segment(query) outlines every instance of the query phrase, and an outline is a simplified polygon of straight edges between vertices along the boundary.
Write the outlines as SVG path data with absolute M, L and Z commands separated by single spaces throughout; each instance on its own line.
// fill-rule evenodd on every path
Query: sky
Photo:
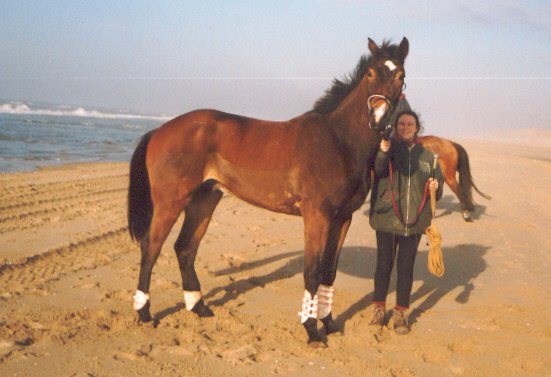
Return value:
M 405 35 L 409 40 L 410 52 L 406 60 L 406 95 L 413 108 L 420 113 L 427 134 L 446 136 L 476 134 L 481 131 L 524 128 L 551 129 L 551 1 L 519 0 L 378 1 L 362 0 L 234 0 L 168 1 L 116 0 L 0 0 L 0 101 L 30 101 L 82 106 L 172 116 L 199 108 L 212 108 L 262 119 L 285 120 L 309 111 L 335 78 L 341 79 L 352 72 L 361 56 L 368 53 L 367 42 L 368 36 L 380 44 L 384 39 L 399 43 Z

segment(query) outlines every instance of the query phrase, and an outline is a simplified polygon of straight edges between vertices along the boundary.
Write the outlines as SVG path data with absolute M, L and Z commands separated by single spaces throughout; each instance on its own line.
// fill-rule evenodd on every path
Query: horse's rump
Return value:
M 470 168 L 469 158 L 467 152 L 464 147 L 457 143 L 440 137 L 430 135 L 428 136 L 421 136 L 417 138 L 417 142 L 421 144 L 426 148 L 434 153 L 438 153 L 439 157 L 438 161 L 442 171 L 445 181 L 459 199 L 465 217 L 470 218 L 467 213 L 473 211 L 475 207 L 472 195 L 472 187 L 482 196 L 487 199 L 491 199 L 489 196 L 481 192 L 474 183 Z M 458 175 L 459 181 L 455 176 Z
M 464 147 L 457 143 L 453 142 L 454 147 L 457 151 L 458 155 L 458 160 L 459 182 L 461 189 L 465 192 L 467 197 L 467 201 L 471 204 L 471 208 L 467 208 L 471 211 L 474 210 L 474 202 L 472 196 L 471 187 L 475 189 L 477 193 L 486 199 L 490 200 L 492 198 L 479 190 L 475 184 L 471 174 L 469 159 L 467 152 Z

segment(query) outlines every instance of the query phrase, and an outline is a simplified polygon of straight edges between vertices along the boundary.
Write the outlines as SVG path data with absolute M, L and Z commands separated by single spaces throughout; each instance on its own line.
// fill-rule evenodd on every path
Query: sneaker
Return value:
M 410 326 L 408 320 L 408 315 L 406 310 L 404 309 L 394 309 L 393 312 L 393 316 L 392 318 L 394 325 L 393 325 L 395 333 L 402 335 L 408 334 L 410 330 Z
M 383 327 L 385 323 L 385 313 L 386 315 L 385 306 L 383 305 L 375 305 L 372 319 L 369 325 Z

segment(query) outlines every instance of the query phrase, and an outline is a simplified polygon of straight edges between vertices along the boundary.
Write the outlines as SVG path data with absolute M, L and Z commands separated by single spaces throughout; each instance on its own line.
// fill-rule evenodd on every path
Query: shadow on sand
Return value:
M 457 288 L 462 288 L 455 298 L 456 303 L 468 303 L 471 292 L 476 289 L 475 280 L 487 267 L 484 257 L 489 248 L 478 244 L 462 244 L 452 247 L 444 247 L 443 251 L 446 273 L 441 279 L 430 275 L 427 269 L 427 251 L 420 251 L 417 256 L 414 274 L 415 281 L 421 281 L 421 286 L 412 292 L 411 305 L 415 307 L 409 319 L 413 322 L 426 311 L 431 309 L 445 296 Z M 221 306 L 255 288 L 264 286 L 277 281 L 284 280 L 303 273 L 303 251 L 294 251 L 279 254 L 215 272 L 216 275 L 225 275 L 239 272 L 250 271 L 254 273 L 255 269 L 276 262 L 286 261 L 284 265 L 266 274 L 236 280 L 225 286 L 214 288 L 205 294 L 204 298 L 209 306 Z M 344 274 L 368 280 L 373 280 L 376 260 L 376 249 L 367 247 L 346 247 L 342 250 L 337 277 Z M 335 317 L 335 321 L 344 330 L 346 322 L 355 315 L 369 306 L 373 296 L 373 282 L 365 282 L 367 294 Z M 174 306 L 165 309 L 154 315 L 157 321 L 184 309 L 184 305 L 180 303 Z M 396 276 L 394 271 L 389 292 L 394 292 Z M 300 305 L 300 297 L 297 297 L 297 309 Z M 223 296 L 219 298 L 212 298 L 223 292 Z M 302 291 L 297 288 L 297 292 Z
M 410 316 L 411 323 L 416 321 L 424 312 L 431 309 L 446 295 L 457 288 L 462 288 L 455 298 L 456 302 L 464 304 L 468 302 L 471 292 L 476 288 L 475 279 L 488 267 L 484 257 L 489 247 L 476 244 L 462 244 L 454 247 L 446 247 L 442 249 L 446 271 L 443 277 L 435 277 L 428 272 L 427 265 L 428 252 L 420 251 L 417 256 L 414 273 L 414 281 L 421 281 L 421 286 L 412 292 L 410 304 L 415 307 Z M 372 248 L 350 248 L 344 250 L 339 266 L 339 272 L 359 277 L 373 280 L 376 261 L 376 250 Z M 345 322 L 352 318 L 358 312 L 368 307 L 373 298 L 373 286 L 371 282 L 370 292 L 347 309 L 336 318 L 337 322 L 344 327 Z M 390 287 L 389 294 L 395 290 L 396 277 L 394 269 Z

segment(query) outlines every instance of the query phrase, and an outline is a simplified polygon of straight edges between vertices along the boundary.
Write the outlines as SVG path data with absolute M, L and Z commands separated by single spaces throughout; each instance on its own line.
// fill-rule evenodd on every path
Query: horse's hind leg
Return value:
M 465 196 L 455 176 L 455 172 L 449 172 L 443 171 L 444 175 L 445 181 L 455 194 L 460 202 L 460 206 L 463 217 L 465 221 L 470 221 L 470 211 L 467 204 Z
M 187 310 L 192 311 L 202 317 L 214 316 L 212 312 L 205 304 L 202 298 L 200 283 L 194 267 L 194 263 L 199 245 L 207 229 L 213 213 L 223 194 L 220 190 L 213 188 L 213 182 L 207 182 L 195 192 L 192 199 L 185 209 L 185 218 L 184 223 L 178 238 L 174 246 L 178 258 L 181 274 L 184 293 L 184 301 Z
M 163 244 L 171 229 L 181 212 L 181 207 L 156 205 L 155 206 L 149 232 L 144 238 L 141 243 L 141 258 L 139 278 L 137 291 L 134 297 L 134 309 L 137 311 L 140 321 L 145 322 L 151 321 L 149 293 L 152 270 L 155 263 L 159 255 Z

